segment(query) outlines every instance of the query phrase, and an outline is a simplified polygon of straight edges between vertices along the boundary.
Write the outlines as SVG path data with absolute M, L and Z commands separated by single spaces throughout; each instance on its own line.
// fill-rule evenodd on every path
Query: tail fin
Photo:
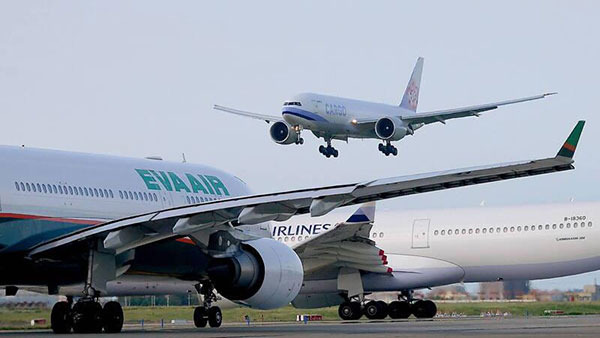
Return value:
M 371 223 L 374 221 L 375 213 L 375 202 L 368 202 L 361 205 L 359 209 L 350 216 L 346 222 L 347 223 Z
M 404 95 L 400 104 L 402 108 L 416 112 L 418 102 L 419 92 L 424 60 L 421 56 L 417 60 L 410 79 L 406 88 Z

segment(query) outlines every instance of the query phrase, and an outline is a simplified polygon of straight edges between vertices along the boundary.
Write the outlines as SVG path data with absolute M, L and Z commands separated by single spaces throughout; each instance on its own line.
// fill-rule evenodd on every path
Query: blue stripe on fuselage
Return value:
M 312 121 L 324 122 L 328 122 L 326 119 L 319 115 L 315 113 L 301 109 L 300 109 L 293 107 L 284 107 L 282 110 L 282 115 L 288 114 L 300 117 L 301 118 Z

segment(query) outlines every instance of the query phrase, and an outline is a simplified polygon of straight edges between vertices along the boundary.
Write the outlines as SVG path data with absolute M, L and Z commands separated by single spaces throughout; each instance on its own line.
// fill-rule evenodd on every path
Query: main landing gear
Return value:
M 398 152 L 397 148 L 390 143 L 390 141 L 386 141 L 386 143 L 385 144 L 381 143 L 378 146 L 379 151 L 380 151 L 387 156 L 388 156 L 391 154 L 395 156 L 399 153 Z
M 210 327 L 220 327 L 222 323 L 222 312 L 218 306 L 211 306 L 212 302 L 216 301 L 217 299 L 216 295 L 213 293 L 214 288 L 210 282 L 206 282 L 201 285 L 197 283 L 196 288 L 199 294 L 203 295 L 203 305 L 195 308 L 194 313 L 194 323 L 197 328 L 206 327 L 207 323 L 208 323 Z
M 437 312 L 437 308 L 434 302 L 427 300 L 417 300 L 413 301 L 405 300 L 388 303 L 381 301 L 368 301 L 363 304 L 357 301 L 348 301 L 341 304 L 338 309 L 339 317 L 344 320 L 358 320 L 364 315 L 369 319 L 383 319 L 388 316 L 393 319 L 407 319 L 411 314 L 418 318 L 433 318 Z
M 319 148 L 319 152 L 328 158 L 332 156 L 335 158 L 337 158 L 339 154 L 338 150 L 337 150 L 331 146 L 331 139 L 327 140 L 327 145 L 326 147 L 322 145 Z
M 54 333 L 70 333 L 72 329 L 76 333 L 100 333 L 104 330 L 105 333 L 116 333 L 121 332 L 123 324 L 123 313 L 121 305 L 115 301 L 108 302 L 102 307 L 99 302 L 92 297 L 86 297 L 79 299 L 72 307 L 72 297 L 69 297 L 67 301 L 58 302 L 53 306 L 51 314 L 51 327 Z

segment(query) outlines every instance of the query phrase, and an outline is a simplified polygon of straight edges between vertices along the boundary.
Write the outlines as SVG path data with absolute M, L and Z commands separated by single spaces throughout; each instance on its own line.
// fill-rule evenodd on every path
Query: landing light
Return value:
M 355 125 L 359 122 L 355 119 L 352 119 L 351 122 L 351 123 Z

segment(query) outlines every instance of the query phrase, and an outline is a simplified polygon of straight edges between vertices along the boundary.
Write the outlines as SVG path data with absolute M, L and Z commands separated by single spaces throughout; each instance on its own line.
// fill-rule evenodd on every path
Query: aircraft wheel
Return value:
M 409 303 L 404 301 L 392 301 L 388 306 L 388 315 L 393 319 L 404 319 L 408 318 L 411 314 L 411 307 Z
M 319 146 L 319 151 L 321 154 L 325 154 L 325 147 L 322 145 Z
M 417 300 L 412 306 L 412 311 L 416 318 L 433 318 L 437 312 L 437 308 L 434 302 L 427 300 Z
M 206 327 L 207 323 L 207 316 L 205 308 L 201 306 L 199 306 L 195 308 L 193 316 L 195 327 L 200 328 Z
M 359 319 L 362 315 L 360 307 L 360 303 L 356 302 L 345 302 L 340 305 L 338 309 L 338 313 L 339 317 L 343 320 L 354 320 Z
M 76 333 L 102 333 L 102 307 L 98 302 L 90 300 L 82 300 L 84 301 L 79 301 L 73 306 L 72 315 L 73 331 Z
M 304 142 L 304 139 L 302 138 L 299 139 L 299 143 L 301 146 Z
M 70 311 L 71 313 L 70 307 L 68 302 L 62 301 L 58 302 L 53 306 L 51 314 L 51 327 L 53 332 L 59 334 L 65 334 L 71 332 L 72 321 Z
M 334 158 L 337 158 L 339 154 L 338 150 L 337 150 L 333 148 L 332 149 L 332 153 Z
M 378 308 L 378 319 L 384 319 L 387 317 L 388 313 L 388 308 L 387 303 L 386 303 L 383 301 L 377 301 L 376 304 Z
M 208 320 L 210 327 L 220 327 L 222 323 L 222 313 L 219 307 L 217 306 L 213 306 L 215 307 L 210 307 L 208 311 Z
M 114 301 L 110 301 L 105 304 L 102 311 L 102 318 L 104 330 L 105 333 L 117 333 L 121 332 L 123 325 L 124 318 L 123 311 L 121 306 L 118 302 Z
M 384 150 L 384 144 L 380 143 L 378 146 L 379 151 L 383 152 Z
M 398 151 L 396 147 L 393 147 L 392 149 L 392 153 L 395 157 L 396 155 L 397 157 Z
M 379 318 L 379 314 L 380 308 L 378 305 L 376 301 L 370 301 L 364 306 L 363 311 L 364 315 L 369 319 L 377 319 Z

